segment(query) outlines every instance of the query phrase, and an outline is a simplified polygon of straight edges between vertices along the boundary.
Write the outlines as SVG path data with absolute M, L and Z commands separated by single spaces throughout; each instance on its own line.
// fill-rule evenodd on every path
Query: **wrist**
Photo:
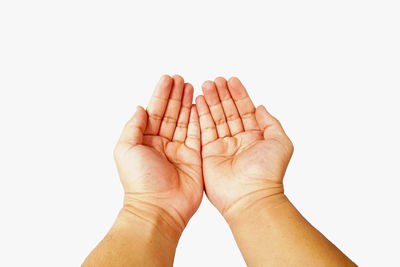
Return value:
M 172 215 L 171 212 L 160 206 L 152 202 L 139 199 L 127 194 L 124 198 L 124 204 L 118 216 L 133 228 L 138 228 L 144 238 L 154 238 L 154 236 L 158 236 L 166 241 L 177 244 L 185 226 L 184 220 L 180 220 L 179 215 Z M 178 219 L 175 217 L 178 216 Z
M 181 232 L 172 227 L 163 219 L 161 214 L 150 211 L 145 209 L 144 205 L 135 204 L 137 205 L 125 204 L 119 213 L 117 218 L 111 229 L 103 240 L 86 259 L 83 266 L 130 266 L 133 264 L 136 266 L 173 266 L 174 256 Z
M 277 186 L 277 187 L 265 189 L 256 190 L 243 196 L 230 205 L 229 208 L 225 209 L 222 214 L 225 219 L 231 228 L 237 225 L 251 223 L 258 220 L 259 216 L 265 216 L 272 213 L 279 207 L 284 204 L 290 202 L 287 198 L 284 193 L 283 186 Z

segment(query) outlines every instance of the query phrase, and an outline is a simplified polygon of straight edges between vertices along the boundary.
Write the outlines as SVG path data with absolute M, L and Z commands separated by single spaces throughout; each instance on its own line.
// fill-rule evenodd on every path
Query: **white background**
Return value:
M 78 266 L 106 233 L 113 222 L 122 203 L 122 191 L 112 157 L 112 151 L 124 124 L 130 117 L 138 104 L 146 106 L 159 75 L 179 73 L 196 87 L 195 93 L 200 94 L 201 82 L 219 76 L 238 76 L 246 86 L 256 105 L 263 104 L 281 121 L 295 146 L 295 152 L 285 179 L 286 194 L 306 218 L 357 263 L 363 266 L 399 266 L 400 220 L 399 216 L 400 84 L 400 10 L 398 1 L 339 0 L 333 1 L 137 1 L 33 1 L 1 0 L 0 8 L 0 266 Z M 175 266 L 244 266 L 244 261 L 224 220 L 205 197 L 201 206 L 188 225 L 177 249 Z

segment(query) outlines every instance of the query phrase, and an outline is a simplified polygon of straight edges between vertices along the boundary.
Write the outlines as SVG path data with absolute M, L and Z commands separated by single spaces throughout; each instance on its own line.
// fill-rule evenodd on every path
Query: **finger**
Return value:
M 163 117 L 160 128 L 159 135 L 171 140 L 173 136 L 177 121 L 180 110 L 183 91 L 184 81 L 182 77 L 178 75 L 173 75 L 173 86 L 169 98 L 166 110 Z
M 246 131 L 250 130 L 259 130 L 257 122 L 255 118 L 255 109 L 254 105 L 249 97 L 245 88 L 237 77 L 231 77 L 228 82 L 228 87 L 231 95 L 235 102 L 235 104 L 242 120 L 243 126 Z
M 213 141 L 217 139 L 218 137 L 215 125 L 211 115 L 207 104 L 204 98 L 204 96 L 198 96 L 196 99 L 196 105 L 199 117 L 200 126 L 201 132 L 201 138 L 202 146 L 204 146 Z
M 161 78 L 155 88 L 147 108 L 148 117 L 148 121 L 147 126 L 145 130 L 145 134 L 155 135 L 158 133 L 160 126 L 168 101 L 173 81 L 171 77 L 167 75 L 161 76 Z
M 138 106 L 135 113 L 131 119 L 127 122 L 124 128 L 118 143 L 120 145 L 127 145 L 134 146 L 140 144 L 142 144 L 143 140 L 143 134 L 146 128 L 147 120 L 147 114 L 143 107 L 139 106 Z
M 213 119 L 216 126 L 218 135 L 219 137 L 223 137 L 230 136 L 230 132 L 229 129 L 225 116 L 222 105 L 221 103 L 217 92 L 215 83 L 211 81 L 207 81 L 203 84 L 202 88 L 204 95 L 206 101 L 208 105 Z
M 188 128 L 189 118 L 191 110 L 193 98 L 193 89 L 192 85 L 187 83 L 186 85 L 185 83 L 184 90 L 182 100 L 182 104 L 178 120 L 173 137 L 173 141 L 184 142 L 186 138 Z
M 265 107 L 261 105 L 261 106 L 257 107 L 255 114 L 260 129 L 263 131 L 265 140 L 266 139 L 273 139 L 278 140 L 285 144 L 292 146 L 290 141 L 281 125 L 279 121 L 268 112 Z
M 244 131 L 243 124 L 236 107 L 234 102 L 230 94 L 227 86 L 227 82 L 224 78 L 220 77 L 219 77 L 215 79 L 215 82 L 217 90 L 225 115 L 230 131 L 231 135 L 235 135 L 239 133 Z
M 200 136 L 201 138 L 200 132 L 199 117 L 195 105 L 193 105 L 190 111 L 190 119 L 188 127 L 187 136 L 185 141 L 185 145 L 197 151 L 200 151 Z

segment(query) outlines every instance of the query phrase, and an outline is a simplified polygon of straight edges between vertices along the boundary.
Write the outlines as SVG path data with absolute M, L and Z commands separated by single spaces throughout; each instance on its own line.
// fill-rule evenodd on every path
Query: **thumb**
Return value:
M 138 106 L 135 113 L 131 119 L 127 122 L 123 130 L 120 138 L 118 144 L 121 145 L 127 145 L 134 146 L 140 144 L 142 144 L 144 130 L 146 129 L 147 123 L 147 113 L 142 106 Z
M 259 106 L 258 106 L 255 113 L 257 122 L 260 128 L 263 132 L 265 140 L 266 139 L 275 139 L 281 141 L 290 141 L 286 135 L 279 121 L 269 113 L 263 105 Z

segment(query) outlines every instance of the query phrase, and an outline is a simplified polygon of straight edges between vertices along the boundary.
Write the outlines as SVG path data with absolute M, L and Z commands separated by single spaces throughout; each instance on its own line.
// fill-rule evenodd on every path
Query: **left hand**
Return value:
M 184 82 L 183 78 L 177 75 L 172 77 L 165 75 L 159 80 L 146 111 L 139 106 L 133 117 L 126 125 L 115 149 L 114 154 L 120 177 L 125 193 L 125 209 L 148 220 L 153 220 L 154 215 L 161 217 L 180 232 L 198 208 L 203 194 L 203 185 L 200 150 L 200 131 L 197 110 L 192 104 L 193 94 L 193 87 L 189 84 Z

